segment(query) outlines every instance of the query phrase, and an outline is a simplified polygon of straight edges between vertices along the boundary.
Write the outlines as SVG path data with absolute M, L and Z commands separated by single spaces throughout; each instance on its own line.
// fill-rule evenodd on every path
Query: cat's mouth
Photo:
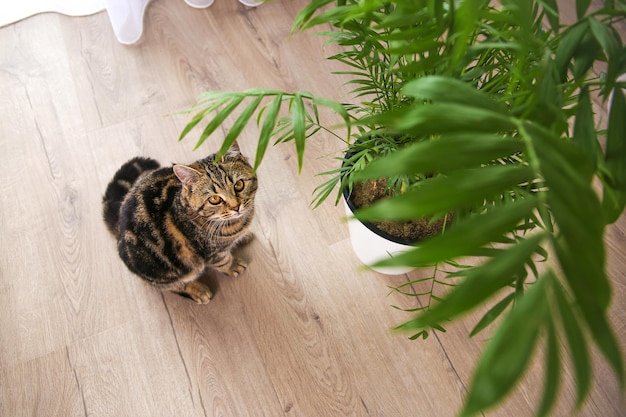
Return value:
M 238 211 L 232 211 L 228 213 L 223 214 L 219 219 L 219 220 L 226 221 L 232 221 L 237 220 L 241 218 L 245 215 L 247 211 L 243 208 L 242 208 Z

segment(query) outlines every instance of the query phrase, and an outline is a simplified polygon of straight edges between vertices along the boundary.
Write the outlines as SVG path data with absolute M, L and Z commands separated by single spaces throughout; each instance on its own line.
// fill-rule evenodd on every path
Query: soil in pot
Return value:
M 430 218 L 424 218 L 415 220 L 401 222 L 389 221 L 375 221 L 369 222 L 375 227 L 390 235 L 394 236 L 404 241 L 411 242 L 422 240 L 437 234 L 443 229 L 445 218 L 439 219 L 431 225 Z M 378 179 L 355 183 L 350 198 L 356 208 L 363 208 L 368 206 L 379 200 L 393 195 L 393 190 L 387 188 L 387 179 Z

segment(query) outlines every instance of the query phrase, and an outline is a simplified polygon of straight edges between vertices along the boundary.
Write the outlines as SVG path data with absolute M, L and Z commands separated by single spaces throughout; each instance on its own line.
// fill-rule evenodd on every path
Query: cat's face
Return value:
M 202 218 L 217 221 L 224 221 L 235 220 L 251 213 L 253 209 L 255 195 L 257 188 L 257 179 L 250 165 L 237 149 L 230 149 L 218 164 L 214 164 L 214 155 L 188 166 L 180 165 L 174 165 L 174 172 L 183 184 L 183 195 L 191 209 Z

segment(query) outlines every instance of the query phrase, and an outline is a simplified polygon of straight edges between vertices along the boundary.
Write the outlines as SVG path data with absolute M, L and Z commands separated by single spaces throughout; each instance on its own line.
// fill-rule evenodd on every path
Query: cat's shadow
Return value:
M 210 268 L 207 268 L 201 275 L 197 280 L 199 282 L 207 286 L 211 290 L 213 299 L 220 289 L 219 278 L 220 273 L 217 271 Z M 191 296 L 184 292 L 175 292 L 173 293 L 181 297 L 189 300 L 194 301 Z
M 208 286 L 212 293 L 214 298 L 219 292 L 220 290 L 220 279 L 222 274 L 218 271 L 211 268 L 206 268 L 202 275 L 198 279 L 198 281 Z

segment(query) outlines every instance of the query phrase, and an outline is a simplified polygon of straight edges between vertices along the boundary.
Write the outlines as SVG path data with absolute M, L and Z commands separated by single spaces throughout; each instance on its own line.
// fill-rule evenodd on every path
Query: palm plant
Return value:
M 362 220 L 404 220 L 455 212 L 454 226 L 403 255 L 382 262 L 385 266 L 448 267 L 445 278 L 434 276 L 428 304 L 397 329 L 420 336 L 488 302 L 492 306 L 472 331 L 471 336 L 490 326 L 495 328 L 479 362 L 461 415 L 468 416 L 499 403 L 520 379 L 540 341 L 546 344 L 545 386 L 536 415 L 547 416 L 556 400 L 563 362 L 559 346 L 567 346 L 576 377 L 578 408 L 588 396 L 591 378 L 590 348 L 594 343 L 610 364 L 623 388 L 624 368 L 621 353 L 607 316 L 612 286 L 605 270 L 604 228 L 622 215 L 626 202 L 626 103 L 621 76 L 626 72 L 626 49 L 614 25 L 626 17 L 626 2 L 607 0 L 599 10 L 589 10 L 589 0 L 575 1 L 577 20 L 567 25 L 561 21 L 556 0 L 503 0 L 496 7 L 485 0 L 336 0 L 314 0 L 297 15 L 293 28 L 299 30 L 329 24 L 335 29 L 322 33 L 343 50 L 330 58 L 346 65 L 357 104 L 340 103 L 303 92 L 252 90 L 240 92 L 210 92 L 201 97 L 193 117 L 180 137 L 208 118 L 197 147 L 237 109 L 242 109 L 223 142 L 221 153 L 227 150 L 256 112 L 260 133 L 254 168 L 259 165 L 272 138 L 278 142 L 293 141 L 301 167 L 306 143 L 320 130 L 331 131 L 320 119 L 320 107 L 330 109 L 344 120 L 348 132 L 342 137 L 349 157 L 318 190 L 315 205 L 324 201 L 338 184 L 349 187 L 356 181 L 384 177 L 399 185 L 402 192 L 355 214 Z M 598 125 L 591 105 L 596 98 L 610 107 L 606 128 Z M 432 297 L 437 284 L 456 284 L 442 296 Z M 458 263 L 467 256 L 479 259 L 468 266 Z

